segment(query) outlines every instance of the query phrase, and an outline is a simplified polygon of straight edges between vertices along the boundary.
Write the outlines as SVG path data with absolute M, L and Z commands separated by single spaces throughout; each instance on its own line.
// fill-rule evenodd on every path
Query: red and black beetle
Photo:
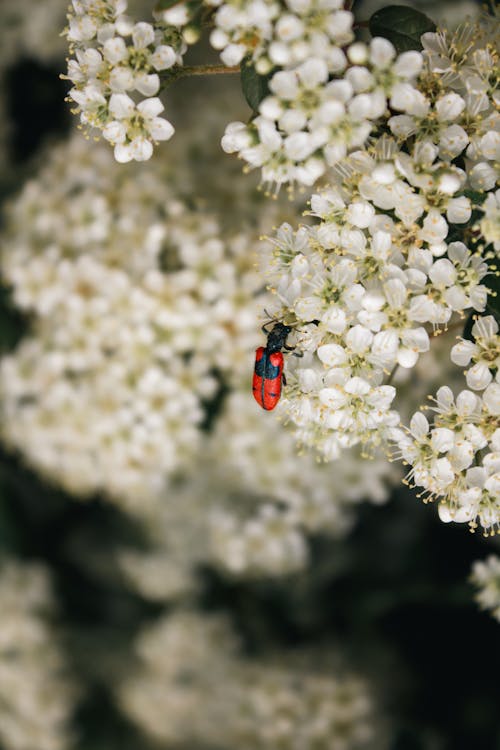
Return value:
M 292 351 L 295 347 L 287 347 L 286 342 L 287 338 L 293 328 L 280 322 L 271 321 L 261 328 L 267 335 L 267 347 L 259 347 L 256 351 L 255 365 L 253 379 L 253 393 L 254 397 L 261 407 L 266 410 L 271 410 L 275 408 L 281 396 L 282 383 L 287 384 L 283 370 L 284 358 L 281 349 Z M 274 322 L 272 329 L 268 332 L 267 327 Z

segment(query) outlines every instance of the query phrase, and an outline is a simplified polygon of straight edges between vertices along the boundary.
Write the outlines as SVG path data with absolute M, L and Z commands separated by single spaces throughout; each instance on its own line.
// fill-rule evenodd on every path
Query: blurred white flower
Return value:
M 142 632 L 135 645 L 141 666 L 119 687 L 118 698 L 121 706 L 134 722 L 156 741 L 194 746 L 203 741 L 226 749 L 251 750 L 257 747 L 272 750 L 278 745 L 285 750 L 296 748 L 298 740 L 302 750 L 327 750 L 333 743 L 345 748 L 364 747 L 374 740 L 373 702 L 364 681 L 349 674 L 334 674 L 329 666 L 331 659 L 304 649 L 296 649 L 291 653 L 272 654 L 265 659 L 245 659 L 240 653 L 229 622 L 217 616 L 202 616 L 187 609 L 162 618 Z
M 451 359 L 457 366 L 466 367 L 472 363 L 471 367 L 465 372 L 468 387 L 474 390 L 483 390 L 495 379 L 500 382 L 500 337 L 498 333 L 498 324 L 493 316 L 483 316 L 477 318 L 471 330 L 473 341 L 462 339 L 451 349 Z
M 471 573 L 471 581 L 477 589 L 475 599 L 481 608 L 485 610 L 489 610 L 494 618 L 500 622 L 500 558 L 496 555 L 491 554 L 483 560 L 476 561 L 473 565 Z
M 29 183 L 11 208 L 3 245 L 2 266 L 17 305 L 37 317 L 36 328 L 0 366 L 4 440 L 21 451 L 40 470 L 80 496 L 103 490 L 122 502 L 141 502 L 161 491 L 166 479 L 193 459 L 201 436 L 206 404 L 215 396 L 218 372 L 227 384 L 238 383 L 251 365 L 251 353 L 259 339 L 256 323 L 262 286 L 246 248 L 247 235 L 231 234 L 224 241 L 216 219 L 206 211 L 192 212 L 172 194 L 168 173 L 154 165 L 139 173 L 114 164 L 104 149 L 75 139 L 55 150 L 40 175 Z
M 48 573 L 42 565 L 37 563 L 23 563 L 10 558 L 0 560 L 0 597 L 2 612 L 0 623 L 0 741 L 5 750 L 68 750 L 72 745 L 69 729 L 69 721 L 74 707 L 75 691 L 65 675 L 67 669 L 55 630 L 50 621 L 54 613 L 54 605 Z

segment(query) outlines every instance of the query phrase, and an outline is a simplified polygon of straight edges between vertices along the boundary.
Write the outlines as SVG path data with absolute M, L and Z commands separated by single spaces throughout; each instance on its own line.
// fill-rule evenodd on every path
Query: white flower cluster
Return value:
M 71 746 L 68 724 L 73 707 L 74 691 L 63 675 L 65 667 L 62 654 L 49 621 L 53 605 L 49 581 L 45 568 L 37 564 L 21 563 L 12 559 L 5 559 L 0 562 L 0 595 L 1 607 L 0 630 L 0 744 L 6 750 L 65 750 Z
M 170 139 L 174 132 L 171 122 L 159 116 L 165 108 L 157 95 L 160 89 L 160 73 L 182 63 L 182 57 L 187 47 L 181 30 L 187 21 L 186 14 L 175 9 L 169 15 L 165 13 L 153 24 L 143 22 L 135 23 L 126 14 L 127 0 L 72 0 L 72 10 L 69 15 L 67 34 L 74 56 L 68 63 L 68 78 L 74 84 L 68 95 L 76 103 L 82 125 L 89 131 L 97 130 L 113 145 L 116 160 L 120 162 L 148 160 L 152 155 L 154 143 Z
M 482 609 L 491 611 L 492 616 L 500 623 L 500 558 L 496 555 L 491 554 L 484 560 L 476 561 L 473 565 L 471 575 L 471 581 L 478 589 L 475 598 L 477 602 Z
M 142 632 L 136 648 L 142 665 L 119 690 L 121 708 L 149 735 L 163 743 L 193 747 L 201 744 L 233 750 L 274 750 L 278 747 L 284 750 L 329 750 L 333 747 L 348 750 L 361 747 L 373 739 L 373 704 L 364 682 L 351 675 L 335 676 L 325 665 L 325 654 L 317 661 L 314 653 L 302 651 L 249 661 L 239 655 L 234 635 L 228 622 L 214 615 L 201 617 L 192 611 L 176 611 Z
M 422 37 L 426 66 L 418 84 L 419 94 L 402 94 L 400 108 L 405 113 L 389 119 L 389 128 L 399 139 L 415 138 L 417 143 L 432 141 L 438 148 L 440 158 L 449 162 L 461 157 L 466 165 L 468 183 L 474 190 L 485 191 L 493 190 L 498 184 L 500 151 L 500 51 L 500 28 L 498 17 L 486 15 L 474 23 L 466 22 L 454 32 L 425 33 Z
M 417 190 L 405 177 L 406 162 L 394 141 L 383 138 L 371 152 L 355 152 L 343 165 L 338 184 L 311 197 L 312 213 L 322 220 L 318 225 L 293 231 L 289 225 L 282 225 L 274 240 L 275 252 L 268 272 L 282 306 L 275 312 L 296 328 L 296 341 L 305 356 L 299 361 L 288 360 L 287 373 L 289 381 L 282 404 L 297 426 L 299 438 L 306 444 L 315 445 L 326 458 L 338 457 L 340 449 L 360 443 L 383 443 L 400 421 L 398 413 L 390 409 L 397 390 L 383 381 L 395 367 L 412 368 L 429 346 L 428 327 L 446 326 L 454 313 L 470 308 L 483 311 L 488 291 L 481 281 L 488 271 L 487 265 L 460 241 L 446 243 L 450 219 L 427 202 L 432 188 Z M 436 191 L 451 213 L 465 208 L 461 196 Z M 442 181 L 454 175 L 453 167 L 441 172 Z
M 155 602 L 172 602 L 190 598 L 199 591 L 199 568 L 212 562 L 210 547 L 210 512 L 214 500 L 211 485 L 210 468 L 202 464 L 171 483 L 166 497 L 159 498 L 156 503 L 138 507 L 134 515 L 134 523 L 139 523 L 147 547 L 140 549 L 124 546 L 116 552 L 114 561 L 127 585 L 140 594 L 144 599 Z M 223 502 L 224 498 L 218 497 L 217 502 Z M 199 452 L 203 453 L 204 442 Z M 203 461 L 203 455 L 198 458 Z
M 500 189 L 494 193 L 490 193 L 482 205 L 481 210 L 483 213 L 480 223 L 480 230 L 486 242 L 493 245 L 495 251 L 500 252 Z
M 353 40 L 353 14 L 345 9 L 342 0 L 252 0 L 245 2 L 234 0 L 223 2 L 219 0 L 207 0 L 208 5 L 218 6 L 214 19 L 215 28 L 211 34 L 210 40 L 214 48 L 222 50 L 221 59 L 228 66 L 238 65 L 247 55 L 260 74 L 266 74 L 276 67 L 290 68 L 313 57 L 324 59 L 331 70 L 338 70 L 342 63 L 343 54 L 340 48 Z
M 229 123 L 222 141 L 223 150 L 231 153 L 236 151 L 251 167 L 261 167 L 263 182 L 279 186 L 285 183 L 312 185 L 329 167 L 342 161 L 348 152 L 361 148 L 366 142 L 376 122 L 386 114 L 389 99 L 392 109 L 399 109 L 412 93 L 419 94 L 414 85 L 423 63 L 421 53 L 412 51 L 397 56 L 393 45 L 383 38 L 374 38 L 368 46 L 360 42 L 350 45 L 346 54 L 338 48 L 333 65 L 321 57 L 310 57 L 296 66 L 275 72 L 269 82 L 270 95 L 264 98 L 259 106 L 258 116 L 248 125 L 240 122 Z
M 398 55 L 389 40 L 374 37 L 369 45 L 356 41 L 345 49 L 332 48 L 330 56 L 314 52 L 299 60 L 294 59 L 272 62 L 279 67 L 269 80 L 270 95 L 261 100 L 257 115 L 248 125 L 237 121 L 228 125 L 222 144 L 226 152 L 235 152 L 252 167 L 261 167 L 263 182 L 279 186 L 285 183 L 313 184 L 329 167 L 342 161 L 348 152 L 364 147 L 376 126 L 378 138 L 382 132 L 391 132 L 404 147 L 407 177 L 411 184 L 421 186 L 426 181 L 439 182 L 443 166 L 462 156 L 466 160 L 469 184 L 475 190 L 492 190 L 496 184 L 500 149 L 500 118 L 498 107 L 498 28 L 477 23 L 454 33 L 428 33 L 423 36 L 424 52 L 411 51 Z M 444 180 L 439 188 L 440 193 L 454 193 L 465 184 L 465 172 L 460 171 Z
M 421 412 L 416 413 L 411 420 L 409 433 L 399 435 L 398 444 L 404 461 L 412 467 L 408 477 L 412 484 L 423 489 L 423 495 L 430 500 L 439 499 L 439 515 L 443 522 L 468 523 L 472 531 L 480 525 L 486 533 L 492 534 L 500 528 L 500 383 L 498 379 L 498 366 L 500 362 L 500 338 L 497 325 L 491 316 L 477 319 L 472 330 L 475 342 L 461 340 L 452 350 L 453 361 L 462 366 L 476 362 L 466 373 L 467 385 L 477 391 L 483 391 L 481 395 L 470 390 L 462 390 L 455 399 L 450 388 L 445 385 L 439 389 L 432 409 L 435 413 L 432 426 Z
M 493 316 L 477 317 L 471 330 L 472 340 L 461 339 L 451 350 L 451 358 L 454 363 L 462 368 L 469 367 L 465 372 L 467 386 L 474 391 L 480 391 L 486 389 L 495 379 L 497 384 L 500 384 L 500 343 L 499 326 Z
M 220 498 L 224 492 L 228 498 L 224 504 L 215 502 L 211 526 L 211 551 L 213 560 L 233 575 L 274 575 L 288 573 L 304 567 L 308 560 L 307 534 L 324 534 L 339 538 L 351 528 L 351 503 L 367 500 L 378 503 L 388 499 L 388 481 L 400 479 L 383 458 L 367 463 L 354 454 L 345 454 L 341 462 L 321 465 L 309 454 L 298 455 L 293 435 L 276 422 L 270 422 L 266 414 L 255 409 L 247 394 L 241 392 L 231 395 L 213 434 L 209 451 L 217 468 L 214 498 Z M 234 509 L 233 497 L 239 497 L 239 512 Z
M 318 464 L 310 454 L 296 455 L 296 446 L 292 434 L 255 406 L 246 388 L 228 396 L 214 429 L 202 444 L 195 472 L 170 486 L 167 500 L 158 504 L 153 513 L 143 517 L 153 548 L 145 553 L 122 549 L 119 558 L 119 565 L 141 594 L 153 600 L 169 600 L 190 593 L 197 585 L 196 570 L 201 565 L 211 565 L 234 577 L 253 577 L 286 575 L 304 568 L 309 560 L 307 535 L 320 534 L 338 538 L 350 530 L 353 505 L 363 500 L 381 503 L 388 499 L 389 485 L 400 481 L 400 472 L 382 459 L 366 462 L 356 455 L 345 454 L 340 462 Z
M 81 496 L 102 490 L 122 500 L 141 499 L 162 489 L 165 479 L 186 464 L 196 453 L 205 414 L 205 403 L 213 398 L 218 382 L 215 373 L 220 373 L 229 386 L 248 372 L 248 357 L 259 339 L 255 324 L 262 284 L 247 251 L 248 236 L 235 236 L 223 242 L 216 219 L 205 211 L 190 211 L 173 196 L 168 186 L 169 174 L 153 164 L 143 169 L 117 166 L 108 151 L 75 138 L 55 151 L 38 177 L 29 182 L 9 210 L 3 244 L 2 269 L 18 307 L 36 317 L 33 335 L 24 339 L 15 353 L 2 361 L 0 377 L 3 440 L 22 451 L 35 467 Z

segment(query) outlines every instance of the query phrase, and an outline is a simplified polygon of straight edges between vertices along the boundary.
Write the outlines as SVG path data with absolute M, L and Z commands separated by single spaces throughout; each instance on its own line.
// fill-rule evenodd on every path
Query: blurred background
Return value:
M 5 750 L 255 750 L 350 750 L 493 750 L 500 747 L 498 675 L 500 660 L 498 623 L 476 605 L 470 577 L 472 563 L 499 549 L 498 542 L 439 521 L 436 511 L 401 484 L 401 469 L 380 457 L 364 462 L 356 454 L 326 466 L 299 455 L 285 427 L 253 404 L 249 384 L 267 293 L 256 269 L 262 236 L 283 220 L 299 223 L 303 203 L 267 199 L 257 188 L 257 176 L 242 174 L 241 165 L 219 149 L 226 122 L 249 116 L 236 76 L 177 81 L 165 95 L 166 113 L 178 132 L 147 164 L 117 165 L 107 146 L 86 140 L 76 129 L 65 96 L 65 0 L 2 0 L 0 7 L 0 171 L 2 284 L 0 321 L 2 441 L 0 456 L 0 749 Z M 408 414 L 443 380 L 449 338 L 400 387 Z M 420 3 L 419 8 L 454 25 L 477 7 L 472 3 Z M 152 3 L 132 0 L 129 11 L 139 20 L 149 19 Z M 364 19 L 383 3 L 366 0 L 355 12 Z M 190 53 L 197 62 L 217 59 L 207 48 Z

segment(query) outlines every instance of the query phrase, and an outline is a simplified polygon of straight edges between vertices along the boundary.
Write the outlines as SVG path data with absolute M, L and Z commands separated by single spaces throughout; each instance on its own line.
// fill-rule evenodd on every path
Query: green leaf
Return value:
M 420 50 L 422 46 L 420 41 L 421 35 L 427 32 L 435 31 L 436 27 L 433 21 L 422 13 L 410 7 L 393 5 L 385 7 L 372 15 L 369 22 L 369 28 L 373 37 L 380 36 L 390 40 L 399 53 L 410 50 Z
M 171 8 L 179 4 L 183 0 L 157 0 L 154 10 L 156 12 L 160 12 Z
M 462 338 L 473 342 L 472 328 L 474 324 L 475 320 L 474 320 L 477 315 L 477 311 L 472 311 L 469 315 L 465 323 L 464 328 L 462 334 Z
M 488 289 L 488 294 L 484 312 L 480 314 L 474 310 L 471 311 L 465 323 L 462 336 L 466 340 L 475 341 L 471 331 L 475 321 L 479 315 L 487 316 L 491 314 L 500 325 L 500 274 L 498 268 L 498 260 L 490 258 L 489 263 L 490 272 L 484 277 L 481 283 L 485 285 Z M 488 246 L 486 250 L 491 252 L 492 246 Z
M 464 194 L 471 202 L 473 206 L 481 206 L 484 202 L 487 196 L 485 192 L 476 191 L 471 189 L 464 190 Z
M 269 94 L 269 79 L 272 73 L 264 76 L 257 73 L 253 65 L 249 61 L 247 57 L 242 61 L 241 68 L 241 82 L 242 90 L 247 102 L 254 112 L 257 112 L 261 101 Z
M 18 342 L 25 330 L 26 326 L 26 321 L 20 313 L 13 307 L 9 291 L 4 287 L 0 285 L 0 355 L 12 349 Z
M 487 300 L 485 313 L 488 314 L 493 315 L 496 321 L 500 324 L 500 276 L 496 270 L 494 270 L 486 276 L 482 283 L 486 285 L 490 291 Z

